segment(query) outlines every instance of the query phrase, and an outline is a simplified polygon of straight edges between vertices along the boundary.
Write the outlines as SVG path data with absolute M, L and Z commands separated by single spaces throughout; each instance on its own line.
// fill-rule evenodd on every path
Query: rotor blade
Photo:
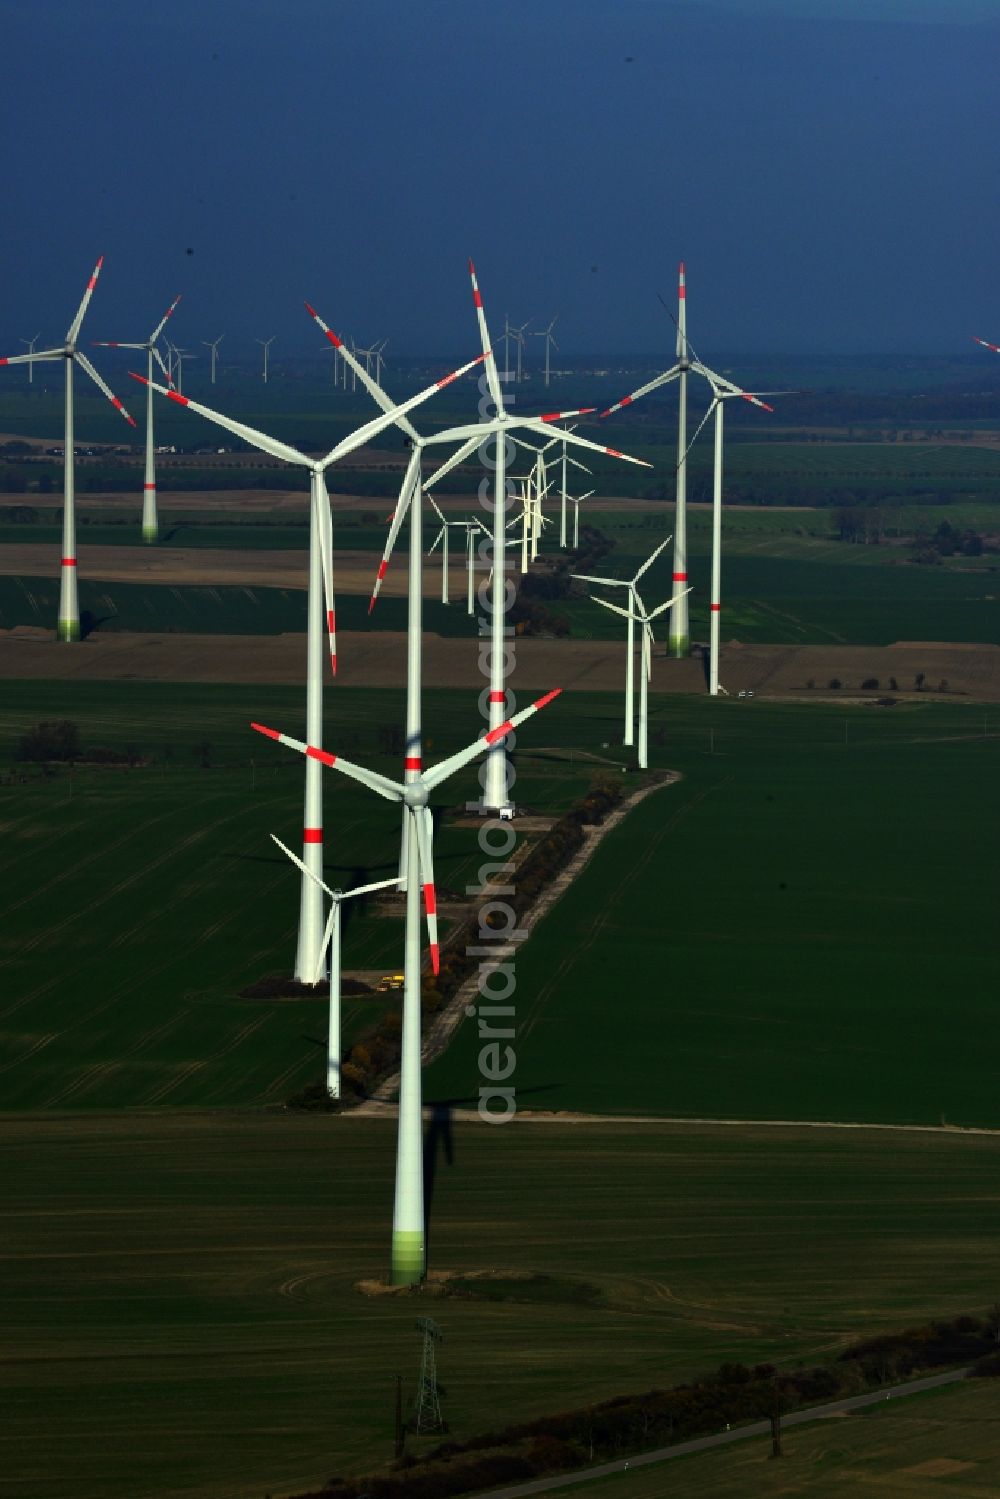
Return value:
M 459 465 L 476 450 L 484 439 L 481 433 L 477 433 L 477 435 L 469 439 L 425 480 L 423 487 L 425 492 L 442 477 Z
M 484 356 L 480 355 L 443 378 L 435 382 L 400 405 L 392 407 L 381 416 L 364 425 L 334 447 L 322 461 L 322 468 L 326 467 L 359 448 L 390 426 L 397 422 L 398 418 L 424 402 L 438 391 L 446 387 L 482 362 Z
M 411 834 L 415 833 L 417 841 L 420 883 L 422 887 L 433 975 L 439 974 L 440 965 L 435 884 L 434 879 L 432 846 L 433 842 L 433 817 L 429 807 L 413 808 L 411 827 Z
M 391 780 L 317 747 L 309 745 L 266 726 L 253 722 L 250 728 L 280 743 L 341 772 L 364 785 L 386 799 L 397 803 L 404 801 L 404 788 Z
M 312 871 L 306 866 L 304 862 L 281 841 L 275 834 L 271 833 L 270 837 L 300 871 L 334 900 L 334 892 Z
M 613 586 L 620 586 L 631 587 L 630 580 L 605 578 L 589 575 L 573 574 L 574 578 L 579 581 L 586 581 L 597 584 Z
M 600 413 L 602 419 L 626 407 L 647 394 L 678 377 L 680 373 L 680 365 L 675 365 L 670 369 L 624 397 L 619 401 Z
M 114 394 L 95 368 L 81 351 L 76 350 L 73 356 L 96 384 L 110 402 L 132 426 L 136 426 L 135 419 L 129 414 L 121 400 Z
M 470 257 L 468 264 L 474 303 L 479 327 L 488 386 L 498 416 L 503 416 L 505 412 L 501 387 L 492 350 L 482 299 L 473 262 Z
M 625 618 L 631 618 L 636 621 L 639 617 L 633 612 L 596 596 L 593 601 Z
M 652 468 L 652 463 L 635 458 L 609 446 L 593 442 L 579 436 L 575 433 L 571 434 L 567 433 L 565 437 L 567 442 L 609 455 L 637 465 Z M 523 419 L 520 424 L 526 426 L 531 430 L 545 430 L 541 425 L 541 420 Z
M 443 525 L 442 527 L 428 551 L 428 555 L 432 554 L 445 535 L 445 528 Z
M 143 343 L 133 343 L 118 341 L 107 341 L 91 340 L 91 346 L 96 347 L 104 347 L 134 349 L 137 350 L 145 349 L 147 345 Z
M 419 479 L 420 449 L 415 447 L 411 452 L 397 504 L 392 518 L 389 532 L 369 604 L 368 613 L 372 612 L 379 593 L 400 528 L 408 510 Z
M 586 473 L 592 473 L 588 466 L 583 464 L 567 453 L 567 462 L 575 466 L 582 471 Z
M 64 357 L 64 350 L 59 349 L 50 351 L 42 351 L 23 355 L 0 358 L 0 366 L 5 365 L 36 362 L 46 360 L 50 361 Z
M 446 518 L 438 505 L 432 496 L 428 496 L 429 502 L 440 520 L 443 526 L 447 524 Z
M 562 692 L 560 688 L 549 692 L 496 728 L 491 730 L 470 746 L 432 767 L 423 776 L 424 783 L 428 790 L 432 789 L 508 734 L 512 729 L 544 707 Z
M 257 430 L 240 423 L 177 392 L 163 387 L 134 372 L 130 372 L 131 378 L 145 385 L 151 384 L 154 390 L 239 437 L 258 449 L 296 466 L 313 467 L 313 459 Z
M 398 878 L 380 881 L 354 888 L 341 894 L 340 898 L 345 899 L 374 892 L 386 888 L 398 886 L 399 882 Z
M 633 584 L 637 583 L 639 579 L 653 563 L 672 539 L 672 536 L 668 536 L 654 551 L 650 556 L 640 567 L 632 579 Z
M 150 345 L 154 344 L 162 332 L 164 327 L 182 298 L 182 294 L 179 294 L 174 300 L 161 320 L 150 336 L 149 341 Z
M 1000 346 L 992 343 L 973 335 L 972 337 L 973 341 L 990 350 L 996 353 L 1000 353 Z
M 667 610 L 673 607 L 677 600 L 687 595 L 693 590 L 689 587 L 665 602 L 646 615 L 647 622 L 652 620 Z
M 383 411 L 388 412 L 395 409 L 394 403 L 385 391 L 371 375 L 367 368 L 361 364 L 347 348 L 345 344 L 323 319 L 307 300 L 304 304 L 309 314 L 324 333 L 328 340 L 355 373 Z M 397 419 L 397 423 L 404 432 L 414 440 L 419 440 L 419 434 L 405 416 Z
M 327 629 L 332 676 L 337 675 L 337 657 L 335 607 L 333 577 L 332 520 L 329 497 L 323 474 L 316 474 L 313 491 L 317 508 L 317 528 L 322 572 Z
M 169 371 L 158 349 L 154 346 L 152 350 L 152 355 L 159 365 L 167 381 L 170 391 L 176 388 Z
M 66 340 L 67 344 L 75 344 L 80 328 L 99 276 L 103 264 L 104 256 L 102 255 L 99 259 L 89 280 L 77 313 L 67 333 Z
M 720 390 L 727 396 L 738 396 L 744 399 L 749 403 L 773 412 L 773 408 L 759 398 L 755 393 L 749 392 L 708 368 L 699 361 L 691 363 L 691 370 L 707 379 L 716 391 L 717 398 Z

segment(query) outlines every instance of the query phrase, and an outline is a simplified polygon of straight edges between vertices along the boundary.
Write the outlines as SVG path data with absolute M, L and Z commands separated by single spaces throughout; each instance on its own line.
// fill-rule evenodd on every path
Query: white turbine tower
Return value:
M 310 522 L 309 579 L 307 602 L 307 665 L 306 720 L 310 744 L 322 743 L 322 597 L 326 595 L 326 622 L 332 671 L 336 673 L 336 643 L 332 569 L 332 524 L 324 474 L 330 466 L 368 442 L 407 413 L 481 361 L 479 357 L 456 372 L 368 422 L 337 444 L 324 458 L 318 460 L 173 391 L 153 386 L 161 393 L 271 455 L 309 471 L 311 496 Z M 313 982 L 322 926 L 322 896 L 314 883 L 303 878 L 297 948 L 294 973 L 303 982 Z M 321 775 L 317 765 L 306 763 L 303 836 L 303 861 L 318 879 L 322 877 L 323 816 Z
M 637 593 L 634 602 L 630 599 L 629 609 L 625 609 L 604 599 L 595 599 L 597 603 L 629 620 L 631 625 L 638 623 L 641 627 L 641 654 L 637 758 L 639 769 L 648 768 L 648 682 L 651 675 L 652 645 L 653 641 L 652 622 L 658 615 L 674 607 L 677 601 L 676 595 L 650 612 L 646 611 Z M 691 590 L 686 588 L 685 596 Z
M 35 351 L 35 346 L 41 334 L 36 334 L 30 339 L 21 339 L 19 340 L 28 350 L 29 355 L 33 355 Z M 28 371 L 29 385 L 33 383 L 33 362 L 29 362 L 28 367 Z
M 332 1099 L 339 1100 L 341 1096 L 341 1064 L 342 1060 L 341 1025 L 341 933 L 340 906 L 344 900 L 365 895 L 396 885 L 396 879 L 386 880 L 356 887 L 348 891 L 330 888 L 320 879 L 275 835 L 271 834 L 273 840 L 308 879 L 330 898 L 330 907 L 319 956 L 314 983 L 320 983 L 329 952 L 329 996 L 327 1062 L 327 1094 Z
M 672 538 L 668 537 L 659 545 L 639 568 L 631 579 L 607 578 L 588 575 L 575 575 L 579 581 L 610 586 L 622 586 L 629 590 L 629 605 L 627 638 L 626 657 L 625 724 L 624 745 L 631 746 L 634 741 L 633 733 L 635 716 L 634 701 L 634 628 L 637 616 L 636 611 L 642 608 L 637 586 L 640 579 L 662 552 Z
M 275 729 L 254 722 L 253 729 L 321 764 L 333 768 L 401 807 L 407 824 L 406 919 L 404 969 L 405 979 L 401 1048 L 396 1175 L 391 1256 L 391 1282 L 399 1285 L 418 1284 L 425 1274 L 425 1219 L 423 1177 L 420 979 L 421 959 L 421 890 L 423 895 L 433 973 L 440 971 L 433 856 L 433 818 L 428 804 L 430 792 L 559 695 L 557 688 L 527 707 L 471 745 L 425 771 L 420 768 L 404 782 L 397 782 L 312 745 L 292 738 Z M 414 746 L 407 744 L 407 757 Z
M 531 336 L 537 336 L 545 339 L 545 361 L 544 384 L 545 388 L 549 388 L 550 378 L 550 348 L 555 347 L 558 351 L 559 347 L 552 333 L 555 323 L 558 319 L 558 314 L 552 320 L 546 329 L 536 332 Z
M 66 381 L 64 437 L 64 495 L 60 598 L 56 637 L 62 641 L 77 641 L 80 637 L 80 624 L 78 603 L 75 513 L 73 366 L 79 364 L 112 404 L 133 427 L 137 424 L 78 346 L 79 332 L 103 264 L 103 255 L 95 267 L 79 307 L 61 347 L 0 359 L 0 365 L 63 359 L 65 363 Z
M 523 358 L 525 346 L 526 331 L 532 319 L 528 319 L 518 327 L 510 329 L 510 335 L 517 347 L 516 378 L 517 385 L 523 382 Z
M 211 384 L 214 386 L 216 382 L 216 376 L 218 353 L 218 347 L 225 335 L 220 335 L 213 341 L 201 341 L 203 346 L 208 347 L 211 351 Z
M 145 454 L 141 535 L 144 543 L 153 544 L 158 538 L 157 494 L 156 487 L 153 389 L 150 383 L 147 387 Z M 153 382 L 155 360 L 171 384 L 171 376 L 157 346 L 157 341 L 181 298 L 180 294 L 174 300 L 146 341 L 138 342 L 97 341 L 96 346 L 146 351 L 147 381 Z
M 275 335 L 265 340 L 259 339 L 254 339 L 262 347 L 263 353 L 263 361 L 262 378 L 264 383 L 268 383 L 269 347 L 275 341 L 277 336 Z

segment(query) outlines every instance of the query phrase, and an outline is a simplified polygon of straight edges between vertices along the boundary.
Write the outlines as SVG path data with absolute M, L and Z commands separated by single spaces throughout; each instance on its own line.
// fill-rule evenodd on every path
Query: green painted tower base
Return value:
M 78 619 L 60 619 L 57 624 L 57 639 L 61 641 L 80 641 L 80 624 Z
M 686 636 L 670 636 L 668 640 L 668 655 L 675 659 L 684 659 L 690 655 L 690 637 Z
M 392 1241 L 392 1262 L 390 1282 L 394 1285 L 417 1285 L 423 1280 L 425 1271 L 424 1235 L 422 1231 L 394 1231 Z
M 157 543 L 158 538 L 158 527 L 155 525 L 151 526 L 142 526 L 142 539 L 144 543 L 149 544 Z

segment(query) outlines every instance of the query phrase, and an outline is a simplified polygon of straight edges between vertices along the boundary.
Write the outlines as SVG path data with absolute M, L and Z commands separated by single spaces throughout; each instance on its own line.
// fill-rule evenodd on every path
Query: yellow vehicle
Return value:
M 404 987 L 404 973 L 393 973 L 382 976 L 377 986 L 377 992 L 386 992 L 400 990 Z

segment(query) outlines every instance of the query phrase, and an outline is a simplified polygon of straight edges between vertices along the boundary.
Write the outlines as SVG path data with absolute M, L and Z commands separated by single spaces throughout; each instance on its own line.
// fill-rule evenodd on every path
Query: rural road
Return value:
M 584 1482 L 663 1462 L 673 1458 L 696 1453 L 754 1437 L 767 1437 L 770 1433 L 770 1421 L 758 1421 L 732 1430 L 675 1444 L 625 1459 L 618 1460 L 560 1476 L 482 1492 L 470 1499 L 515 1499 L 578 1485 Z M 882 1389 L 878 1391 L 796 1411 L 782 1417 L 782 1432 L 790 1427 L 880 1404 L 891 1398 L 901 1398 L 961 1381 L 969 1376 L 969 1368 L 965 1368 Z

